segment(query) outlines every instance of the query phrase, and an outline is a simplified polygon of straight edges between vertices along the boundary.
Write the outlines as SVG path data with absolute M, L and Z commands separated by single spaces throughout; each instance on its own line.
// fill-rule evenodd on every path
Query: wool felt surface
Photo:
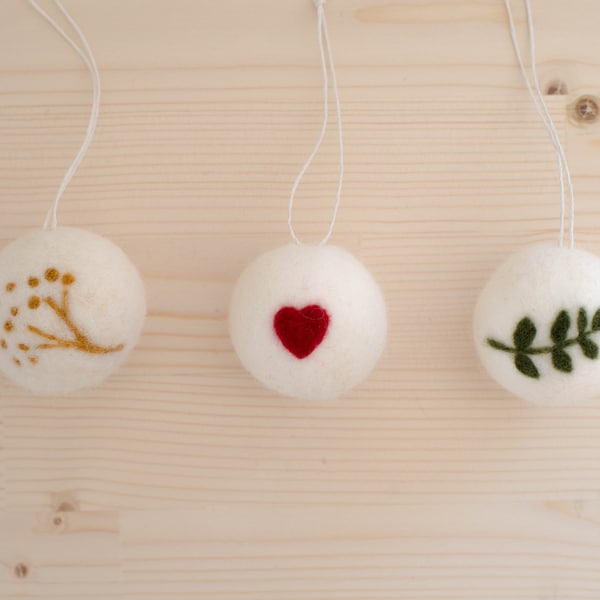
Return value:
M 98 385 L 121 365 L 135 345 L 141 331 L 146 312 L 145 290 L 138 271 L 121 249 L 108 239 L 82 229 L 61 227 L 52 230 L 36 230 L 19 238 L 0 251 L 0 371 L 13 382 L 36 393 L 56 395 Z
M 600 362 L 598 349 L 600 342 L 600 258 L 588 251 L 545 245 L 527 246 L 509 257 L 494 273 L 481 292 L 474 312 L 474 340 L 481 362 L 493 379 L 517 397 L 539 405 L 566 405 L 600 397 Z
M 232 343 L 241 361 L 248 371 L 265 386 L 284 395 L 303 399 L 318 400 L 333 399 L 345 393 L 363 381 L 375 366 L 384 348 L 387 332 L 387 316 L 385 303 L 380 288 L 367 268 L 351 254 L 340 247 L 329 245 L 318 246 L 290 244 L 272 250 L 258 257 L 243 271 L 233 290 L 229 314 L 229 326 Z

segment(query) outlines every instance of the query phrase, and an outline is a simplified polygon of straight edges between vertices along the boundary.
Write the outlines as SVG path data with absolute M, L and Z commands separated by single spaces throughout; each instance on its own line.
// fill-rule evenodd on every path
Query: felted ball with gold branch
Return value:
M 3 249 L 0 255 L 0 370 L 15 383 L 38 393 L 59 394 L 97 385 L 122 364 L 137 341 L 145 316 L 145 291 L 137 270 L 121 249 L 106 238 L 78 228 L 59 227 L 55 229 L 34 231 L 21 237 Z
M 56 5 L 77 33 L 83 50 L 33 1 L 29 3 L 65 38 L 81 57 L 91 72 L 93 84 L 93 100 L 89 126 L 84 142 L 63 180 L 43 228 L 26 234 L 8 245 L 0 253 L 0 371 L 13 382 L 36 393 L 59 395 L 100 384 L 123 363 L 135 345 L 141 331 L 146 311 L 145 290 L 137 269 L 120 248 L 106 238 L 78 228 L 57 227 L 57 209 L 62 195 L 91 142 L 98 115 L 100 92 L 100 78 L 92 52 L 82 32 L 57 0 Z

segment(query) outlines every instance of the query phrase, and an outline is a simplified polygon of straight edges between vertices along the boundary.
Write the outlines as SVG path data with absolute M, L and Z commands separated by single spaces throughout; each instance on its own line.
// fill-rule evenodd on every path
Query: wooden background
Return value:
M 140 268 L 147 285 L 149 313 L 141 342 L 124 368 L 100 388 L 67 398 L 36 398 L 0 380 L 0 598 L 214 600 L 597 600 L 600 596 L 600 402 L 570 409 L 533 409 L 503 392 L 481 371 L 471 341 L 471 316 L 477 293 L 498 263 L 525 243 L 557 239 L 557 181 L 553 151 L 519 78 L 501 0 L 328 1 L 327 11 L 344 112 L 347 164 L 344 196 L 332 242 L 352 250 L 380 280 L 389 306 L 390 334 L 385 355 L 368 381 L 338 402 L 315 404 L 285 399 L 262 389 L 240 366 L 227 335 L 227 304 L 234 280 L 252 256 L 289 240 L 285 222 L 290 185 L 316 138 L 321 116 L 321 80 L 316 41 L 315 11 L 310 0 L 65 0 L 65 5 L 88 36 L 102 74 L 103 98 L 96 139 L 60 207 L 60 223 L 88 228 L 118 242 Z M 89 77 L 76 55 L 23 0 L 0 1 L 0 245 L 39 225 L 85 130 L 91 97 Z M 600 128 L 581 96 L 600 94 L 599 5 L 595 0 L 533 0 L 542 88 L 568 92 L 546 98 L 566 147 L 576 187 L 578 245 L 600 254 Z M 333 131 L 297 196 L 296 228 L 304 240 L 317 240 L 326 229 L 334 198 L 337 152 Z M 515 1 L 519 30 L 523 32 L 523 6 Z

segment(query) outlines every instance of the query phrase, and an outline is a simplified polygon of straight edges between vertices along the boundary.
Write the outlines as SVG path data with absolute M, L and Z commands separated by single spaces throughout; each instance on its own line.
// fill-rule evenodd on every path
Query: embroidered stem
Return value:
M 568 333 L 571 324 L 571 320 L 567 311 L 561 310 L 556 317 L 551 327 L 550 335 L 553 345 L 534 347 L 532 345 L 537 333 L 535 325 L 529 317 L 524 317 L 517 325 L 513 333 L 513 346 L 492 338 L 486 338 L 487 344 L 494 349 L 514 355 L 514 365 L 524 375 L 536 379 L 540 377 L 540 372 L 530 356 L 550 354 L 552 358 L 552 365 L 556 370 L 566 373 L 573 372 L 573 360 L 565 349 L 578 344 L 584 356 L 590 359 L 597 359 L 600 351 L 597 343 L 590 339 L 591 335 L 600 331 L 600 308 L 596 311 L 592 319 L 590 328 L 588 330 L 588 316 L 585 308 L 580 308 L 577 315 L 577 336 L 569 338 Z
M 75 339 L 65 339 L 46 332 L 32 325 L 28 325 L 28 330 L 41 337 L 55 343 L 44 343 L 37 346 L 38 350 L 44 349 L 63 348 L 75 348 L 83 352 L 94 354 L 106 354 L 120 351 L 124 348 L 123 344 L 110 347 L 105 347 L 94 343 L 89 340 L 72 321 L 69 310 L 69 298 L 67 289 L 63 289 L 62 302 L 60 305 L 51 297 L 44 298 L 44 303 L 50 307 L 57 316 L 67 327 L 73 334 Z
M 519 349 L 514 347 L 511 347 L 491 338 L 487 338 L 487 343 L 494 348 L 506 352 L 515 354 L 522 353 L 529 355 L 534 355 L 549 354 L 556 350 L 560 350 L 576 344 L 581 344 L 582 340 L 584 344 L 590 334 L 595 333 L 592 329 L 574 338 L 566 340 L 564 343 L 551 346 L 544 346 L 536 348 Z

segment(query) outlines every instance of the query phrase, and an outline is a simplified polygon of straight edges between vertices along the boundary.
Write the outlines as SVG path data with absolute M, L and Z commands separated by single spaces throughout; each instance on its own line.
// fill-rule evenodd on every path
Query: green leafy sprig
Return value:
M 574 345 L 579 345 L 583 355 L 590 359 L 597 359 L 599 354 L 599 346 L 589 337 L 594 333 L 600 331 L 600 308 L 595 312 L 590 325 L 587 313 L 584 308 L 580 308 L 577 315 L 577 336 L 570 338 L 568 336 L 571 325 L 571 318 L 566 310 L 561 310 L 556 317 L 551 327 L 550 335 L 553 345 L 536 347 L 532 346 L 537 333 L 536 326 L 528 316 L 520 320 L 513 333 L 513 347 L 491 338 L 487 338 L 487 342 L 492 348 L 513 354 L 515 367 L 524 375 L 536 379 L 540 377 L 539 371 L 531 356 L 536 355 L 551 354 L 552 364 L 556 370 L 566 373 L 573 372 L 573 361 L 566 349 Z

